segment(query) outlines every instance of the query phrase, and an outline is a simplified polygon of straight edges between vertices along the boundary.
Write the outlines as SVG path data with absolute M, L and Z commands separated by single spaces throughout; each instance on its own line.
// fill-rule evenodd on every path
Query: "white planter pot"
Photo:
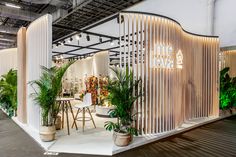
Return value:
M 41 140 L 45 142 L 49 142 L 55 140 L 55 136 L 56 130 L 55 126 L 47 126 L 49 127 L 45 126 L 41 126 L 40 129 L 40 136 Z
M 124 147 L 129 145 L 132 140 L 132 136 L 128 133 L 119 133 L 114 131 L 113 134 L 113 140 L 115 144 L 116 145 L 120 147 Z

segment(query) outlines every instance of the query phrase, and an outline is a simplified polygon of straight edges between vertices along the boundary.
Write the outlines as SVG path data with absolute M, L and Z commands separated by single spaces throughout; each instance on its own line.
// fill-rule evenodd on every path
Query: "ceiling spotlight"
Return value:
M 76 36 L 76 40 L 80 40 L 82 36 L 81 34 L 77 34 Z
M 71 36 L 68 40 L 68 43 L 70 43 L 74 40 L 73 39 Z
M 20 6 L 9 3 L 5 3 L 5 6 L 13 8 L 20 9 L 21 7 Z
M 99 37 L 99 42 L 102 43 L 102 37 Z
M 90 36 L 88 34 L 86 37 L 87 41 L 90 41 Z
M 63 41 L 59 44 L 64 45 L 65 43 L 65 41 Z
M 114 41 L 112 39 L 110 44 L 111 44 L 112 47 L 114 45 Z

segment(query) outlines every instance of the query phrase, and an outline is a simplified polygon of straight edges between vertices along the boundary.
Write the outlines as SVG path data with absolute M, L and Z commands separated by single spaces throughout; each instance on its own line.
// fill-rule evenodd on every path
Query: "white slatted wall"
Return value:
M 40 77 L 41 73 L 41 66 L 51 67 L 51 58 L 52 36 L 52 19 L 51 15 L 45 15 L 31 23 L 27 30 L 26 36 L 27 58 L 27 82 L 38 79 Z M 34 129 L 39 130 L 40 122 L 40 110 L 39 108 L 32 99 L 31 93 L 33 92 L 33 88 L 29 85 L 28 84 L 27 91 L 27 119 L 28 125 L 32 127 Z

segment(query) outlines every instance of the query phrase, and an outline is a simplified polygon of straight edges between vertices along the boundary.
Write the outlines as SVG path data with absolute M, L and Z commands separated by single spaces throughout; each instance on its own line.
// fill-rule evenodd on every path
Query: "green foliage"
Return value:
M 132 126 L 133 120 L 134 122 L 134 116 L 137 114 L 133 114 L 133 106 L 134 102 L 142 95 L 136 92 L 135 90 L 139 85 L 141 80 L 133 80 L 133 75 L 132 71 L 129 72 L 128 70 L 124 71 L 117 69 L 115 69 L 111 68 L 115 75 L 115 79 L 109 79 L 109 82 L 107 88 L 109 93 L 108 98 L 108 99 L 111 103 L 111 104 L 115 106 L 115 109 L 110 111 L 109 114 L 112 117 L 117 117 L 119 122 L 115 123 L 109 121 L 105 123 L 104 127 L 109 131 L 114 130 L 118 132 L 127 133 L 129 133 L 133 135 L 138 135 L 138 133 L 136 129 Z
M 13 116 L 14 112 L 16 112 L 17 108 L 17 71 L 12 69 L 6 74 L 1 76 L 0 85 L 0 106 L 4 109 L 6 110 L 9 115 L 9 116 Z
M 42 66 L 42 73 L 41 77 L 37 80 L 30 82 L 31 86 L 36 85 L 37 89 L 36 87 L 35 93 L 32 94 L 36 103 L 41 107 L 42 111 L 41 113 L 42 117 L 42 125 L 45 126 L 50 126 L 54 125 L 54 120 L 56 117 L 58 112 L 56 104 L 56 99 L 60 92 L 62 87 L 61 83 L 63 76 L 70 65 L 74 63 L 75 62 L 69 62 L 61 67 L 57 67 L 47 68 Z
M 224 110 L 226 109 L 230 109 L 234 106 L 236 106 L 236 77 L 231 78 L 229 75 L 229 67 L 226 67 L 220 71 L 220 109 Z

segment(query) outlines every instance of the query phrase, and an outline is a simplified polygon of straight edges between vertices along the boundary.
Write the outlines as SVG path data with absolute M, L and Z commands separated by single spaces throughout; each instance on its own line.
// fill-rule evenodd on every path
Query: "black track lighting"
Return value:
M 102 37 L 99 37 L 99 42 L 102 43 Z
M 90 41 L 90 36 L 88 34 L 86 37 L 87 41 Z

